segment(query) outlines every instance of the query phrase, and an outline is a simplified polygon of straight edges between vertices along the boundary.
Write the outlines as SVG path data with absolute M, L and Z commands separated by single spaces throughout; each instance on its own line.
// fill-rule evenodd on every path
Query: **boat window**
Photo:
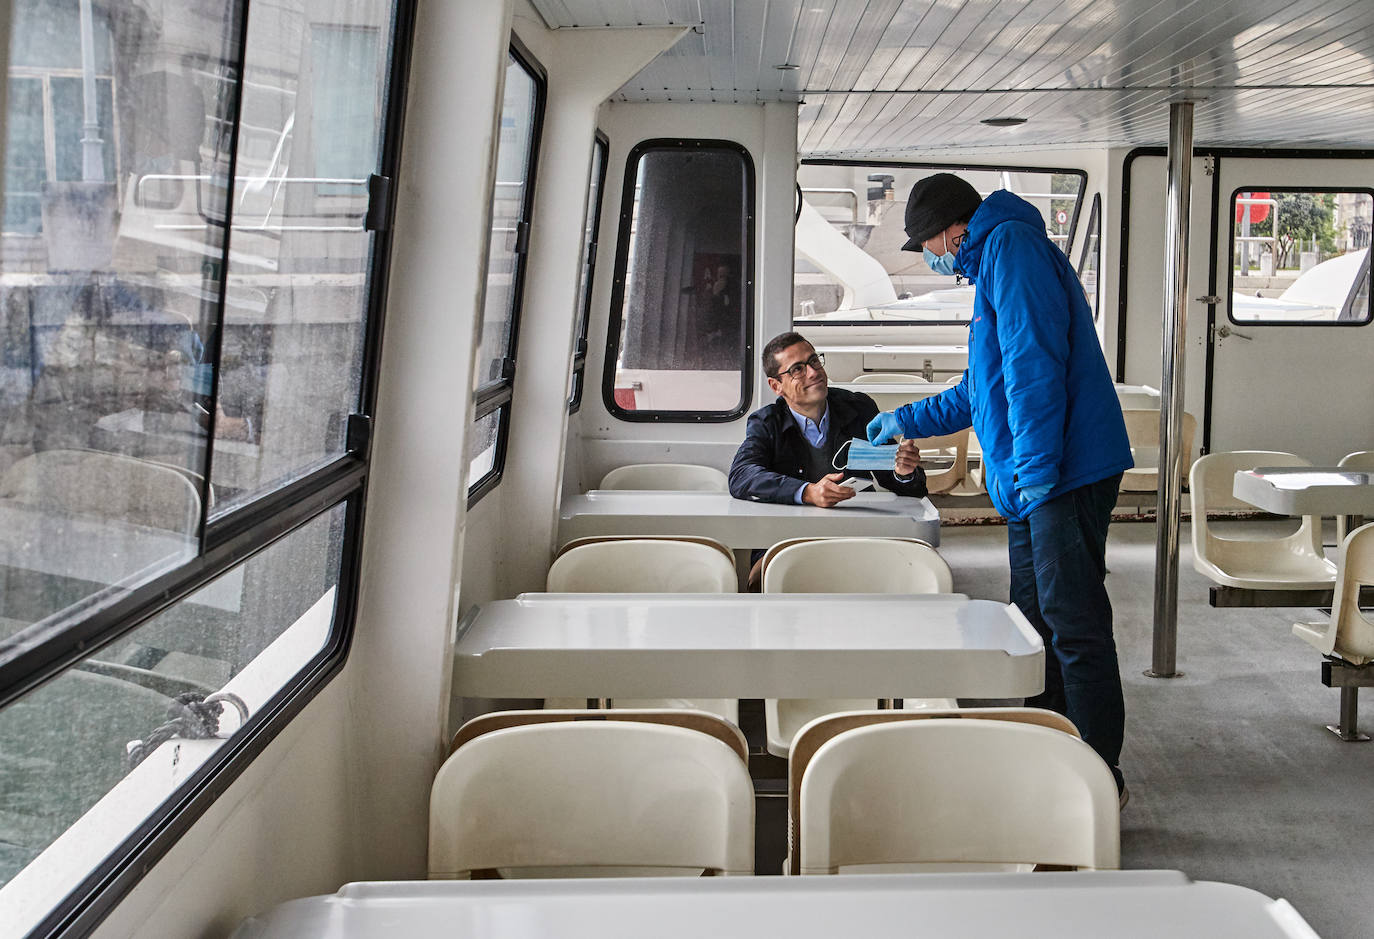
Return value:
M 469 504 L 474 503 L 499 483 L 503 468 L 504 440 L 508 417 L 493 421 L 490 417 L 511 400 L 514 387 L 518 328 L 526 257 L 529 243 L 537 147 L 544 99 L 544 75 L 527 53 L 513 45 L 508 54 L 493 193 L 482 329 L 474 377 L 475 411 L 469 448 L 473 471 L 469 477 Z M 496 438 L 487 443 L 485 435 L 494 428 Z
M 1083 242 L 1082 249 L 1076 270 L 1092 312 L 1095 323 L 1100 317 L 1100 296 L 1099 283 L 1100 261 L 1101 197 L 1099 193 L 1095 192 Z
M 393 133 L 410 15 L 392 0 L 293 0 L 267 5 L 203 4 L 15 0 L 5 6 L 9 55 L 0 272 L 0 755 L 0 922 L 19 934 L 89 929 L 341 666 L 351 627 L 370 424 L 389 227 L 386 193 L 400 152 Z M 223 690 L 247 702 L 247 725 L 230 708 L 195 763 L 186 737 L 151 744 L 137 769 L 123 759 L 130 740 L 155 741 L 171 698 L 189 706 Z M 294 640 L 308 616 L 311 640 Z
M 747 152 L 737 144 L 721 141 L 652 140 L 637 145 L 628 158 L 623 192 L 603 390 L 606 408 L 620 419 L 632 421 L 726 421 L 739 416 L 749 401 L 753 307 L 753 166 Z
M 1231 287 L 1229 316 L 1232 322 L 1259 325 L 1361 325 L 1371 321 L 1369 287 L 1371 223 L 1374 218 L 1374 190 L 1339 190 L 1303 188 L 1282 191 L 1247 189 L 1232 192 L 1230 220 Z
M 579 305 L 578 326 L 574 346 L 573 366 L 569 395 L 569 414 L 576 413 L 580 408 L 585 382 L 585 370 L 592 287 L 598 249 L 598 236 L 601 216 L 608 149 L 608 139 L 598 131 L 594 139 L 584 231 L 584 239 L 577 297 Z
M 800 194 L 795 241 L 793 317 L 798 328 L 847 323 L 938 326 L 968 323 L 972 313 L 973 289 L 956 278 L 936 274 L 927 267 L 920 252 L 903 252 L 906 199 L 915 181 L 937 172 L 953 172 L 970 183 L 982 196 L 1003 188 L 1027 200 L 1041 212 L 1049 238 L 1068 255 L 1079 219 L 1086 174 L 1081 170 L 1014 167 L 965 167 L 929 164 L 867 164 L 839 161 L 803 161 L 797 172 Z
M 26 905 L 55 906 L 113 849 L 107 832 L 134 830 L 152 807 L 172 796 L 183 781 L 212 766 L 245 719 L 261 713 L 293 677 L 324 652 L 331 643 L 345 528 L 343 507 L 336 507 L 224 574 L 0 712 L 0 782 L 5 793 L 0 874 L 5 891 L 25 894 Z

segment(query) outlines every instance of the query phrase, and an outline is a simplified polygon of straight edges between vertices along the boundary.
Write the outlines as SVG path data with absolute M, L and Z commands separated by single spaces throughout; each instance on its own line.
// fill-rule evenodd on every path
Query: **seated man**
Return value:
M 924 497 L 927 493 L 924 471 L 919 467 L 919 451 L 913 441 L 904 441 L 898 449 L 894 472 L 875 471 L 836 472 L 836 453 L 852 438 L 866 439 L 866 425 L 880 411 L 874 401 L 866 395 L 829 386 L 822 358 L 802 335 L 789 331 L 770 340 L 762 351 L 762 363 L 770 387 L 780 397 L 772 404 L 755 411 L 748 419 L 746 436 L 735 456 L 729 474 L 729 489 L 734 498 L 788 504 L 807 504 L 828 508 L 854 496 L 856 490 L 838 484 L 848 475 L 871 476 L 878 484 L 901 495 Z M 764 552 L 757 551 L 755 563 Z

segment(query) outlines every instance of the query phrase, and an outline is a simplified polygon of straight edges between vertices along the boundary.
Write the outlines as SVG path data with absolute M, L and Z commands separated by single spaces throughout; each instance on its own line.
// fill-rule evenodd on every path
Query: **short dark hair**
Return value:
M 776 355 L 783 350 L 798 343 L 811 343 L 807 338 L 795 331 L 787 331 L 769 340 L 763 348 L 761 356 L 763 368 L 766 376 L 770 378 L 778 378 L 780 371 Z

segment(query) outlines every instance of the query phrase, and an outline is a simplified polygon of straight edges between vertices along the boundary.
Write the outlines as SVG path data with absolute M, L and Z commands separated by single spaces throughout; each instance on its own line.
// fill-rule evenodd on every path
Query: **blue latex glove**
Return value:
M 867 425 L 866 430 L 868 441 L 872 444 L 885 444 L 904 433 L 904 427 L 894 412 L 880 412 Z
M 1023 504 L 1030 504 L 1042 498 L 1050 492 L 1053 487 L 1051 484 L 1041 484 L 1019 488 L 1018 493 Z

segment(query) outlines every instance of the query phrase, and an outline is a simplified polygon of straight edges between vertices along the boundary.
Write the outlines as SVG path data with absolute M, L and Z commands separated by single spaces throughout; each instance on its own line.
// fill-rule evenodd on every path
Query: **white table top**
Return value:
M 1287 515 L 1353 515 L 1374 514 L 1374 476 L 1368 473 L 1331 467 L 1260 467 L 1253 470 L 1236 471 L 1232 492 L 1235 497 L 1272 513 Z
M 458 623 L 453 674 L 455 694 L 477 697 L 1023 697 L 1043 689 L 1043 642 L 1015 606 L 957 595 L 743 594 L 526 594 L 512 600 L 494 601 L 471 611 Z
M 936 355 L 968 355 L 968 348 L 967 344 L 895 344 L 869 343 L 867 344 L 835 345 L 820 345 L 814 347 L 816 351 L 824 354 L 851 353 L 931 356 Z
M 880 403 L 880 399 L 901 398 L 904 403 L 936 395 L 948 390 L 954 386 L 941 382 L 906 382 L 896 383 L 879 382 L 867 383 L 843 382 L 834 384 L 834 386 L 867 395 Z
M 863 492 L 831 509 L 733 499 L 728 493 L 665 491 L 594 490 L 564 499 L 559 534 L 561 544 L 578 537 L 610 535 L 686 535 L 711 537 L 732 548 L 764 548 L 786 538 L 822 536 L 890 536 L 919 538 L 939 546 L 939 513 L 929 501 L 880 491 Z
M 1158 939 L 1278 939 L 1317 936 L 1290 905 L 1247 888 L 1217 882 L 1195 882 L 1171 870 L 1023 874 L 943 874 L 789 877 L 604 879 L 353 883 L 334 894 L 291 901 L 241 924 L 233 939 L 440 937 L 447 939 L 702 939 L 750 939 L 768 934 L 796 939 L 836 939 L 848 936 L 920 936 L 947 939 L 1011 939 L 1052 936 L 1064 939 Z

